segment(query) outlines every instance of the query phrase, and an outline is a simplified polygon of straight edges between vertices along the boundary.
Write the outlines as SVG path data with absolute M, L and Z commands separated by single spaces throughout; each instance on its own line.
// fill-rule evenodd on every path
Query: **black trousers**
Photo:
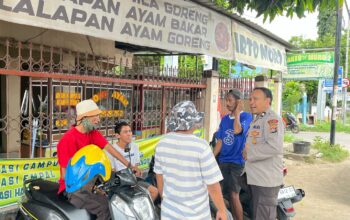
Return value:
M 108 200 L 107 196 L 104 195 L 99 193 L 93 194 L 90 190 L 86 190 L 82 189 L 73 193 L 69 193 L 67 196 L 71 204 L 72 204 L 77 208 L 82 209 L 86 209 L 89 213 L 97 216 L 97 220 L 109 220 L 111 219 Z

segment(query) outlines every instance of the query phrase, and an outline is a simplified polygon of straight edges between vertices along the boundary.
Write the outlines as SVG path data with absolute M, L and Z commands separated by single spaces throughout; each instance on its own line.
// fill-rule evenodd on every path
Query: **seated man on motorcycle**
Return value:
M 140 162 L 140 153 L 137 145 L 132 142 L 132 133 L 130 125 L 125 121 L 118 121 L 115 125 L 115 136 L 118 140 L 118 142 L 112 146 L 134 166 L 137 166 Z M 157 188 L 146 182 L 138 179 L 138 184 L 148 189 L 153 201 L 155 201 L 159 194 Z M 118 171 L 128 168 L 123 163 L 113 157 L 111 154 L 107 153 L 110 159 L 113 171 Z M 140 178 L 141 174 L 136 176 Z
M 129 166 L 137 173 L 140 174 L 141 172 L 136 166 L 132 166 L 121 154 L 112 147 L 96 128 L 100 122 L 99 115 L 101 111 L 93 100 L 84 100 L 77 104 L 76 109 L 77 114 L 76 123 L 62 137 L 57 146 L 58 162 L 60 166 L 60 176 L 59 183 L 60 185 L 58 194 L 62 193 L 67 195 L 69 201 L 77 208 L 83 208 L 92 214 L 96 215 L 98 220 L 111 219 L 109 210 L 107 197 L 105 195 L 92 193 L 92 190 L 86 189 L 79 190 L 75 192 L 66 194 L 65 191 L 66 186 L 65 182 L 66 168 L 70 159 L 71 159 L 78 150 L 88 145 L 93 144 L 105 150 L 121 161 L 124 165 Z

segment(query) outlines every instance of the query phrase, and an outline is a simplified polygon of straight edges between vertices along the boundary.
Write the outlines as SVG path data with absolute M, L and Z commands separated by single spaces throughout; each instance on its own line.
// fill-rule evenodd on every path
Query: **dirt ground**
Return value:
M 319 220 L 346 220 L 350 219 L 350 159 L 347 160 L 341 163 L 335 163 L 317 162 L 314 164 L 309 164 L 299 161 L 289 160 L 285 159 L 285 162 L 288 169 L 288 173 L 285 179 L 286 186 L 290 185 L 294 185 L 295 188 L 301 188 L 305 190 L 306 195 L 303 200 L 294 206 L 297 214 L 293 219 L 296 220 L 308 220 L 312 219 Z

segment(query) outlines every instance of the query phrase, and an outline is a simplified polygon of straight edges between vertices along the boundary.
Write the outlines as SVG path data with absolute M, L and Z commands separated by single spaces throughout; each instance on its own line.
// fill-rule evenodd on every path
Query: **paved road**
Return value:
M 317 136 L 319 136 L 326 140 L 329 140 L 330 138 L 330 133 L 324 132 L 301 132 L 297 134 L 293 134 L 294 136 L 303 140 L 313 142 L 313 139 Z M 348 134 L 341 132 L 336 132 L 335 137 L 335 143 L 343 146 L 350 150 L 350 134 Z

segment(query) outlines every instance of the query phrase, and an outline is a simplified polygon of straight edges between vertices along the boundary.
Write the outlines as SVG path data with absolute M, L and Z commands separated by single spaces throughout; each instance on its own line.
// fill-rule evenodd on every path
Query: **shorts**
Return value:
M 220 163 L 219 166 L 222 173 L 224 179 L 220 182 L 221 184 L 222 190 L 224 194 L 232 192 L 239 193 L 241 189 L 241 185 L 240 184 L 241 180 L 241 175 L 243 171 L 245 165 L 241 165 L 232 163 Z

